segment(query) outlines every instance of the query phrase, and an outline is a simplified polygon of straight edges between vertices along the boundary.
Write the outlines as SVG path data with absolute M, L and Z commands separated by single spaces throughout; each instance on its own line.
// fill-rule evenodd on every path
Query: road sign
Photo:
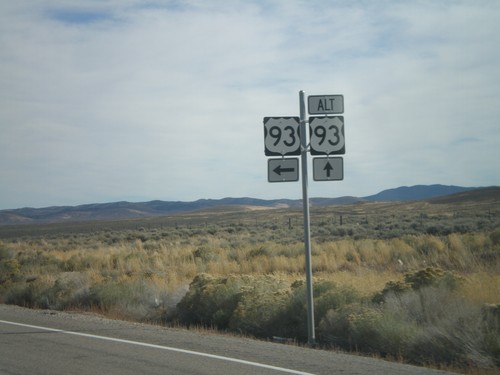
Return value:
M 282 158 L 278 159 L 268 159 L 268 182 L 285 182 L 298 181 L 299 177 L 299 165 L 298 158 Z
M 299 129 L 300 121 L 299 117 L 264 117 L 264 124 L 265 146 L 265 155 L 270 156 L 300 155 L 301 152 L 300 147 L 300 136 Z
M 344 116 L 325 116 L 323 117 L 309 117 L 310 138 L 311 154 L 316 155 L 345 154 Z
M 312 155 L 345 154 L 344 116 L 325 116 L 329 114 L 342 114 L 344 110 L 343 95 L 317 95 L 308 97 L 309 113 L 313 115 L 326 115 L 322 117 L 309 117 L 310 143 L 307 142 L 307 130 L 305 94 L 301 89 L 299 93 L 299 103 L 300 117 L 264 117 L 265 156 L 283 156 L 268 160 L 268 182 L 275 182 L 298 181 L 299 158 L 285 158 L 284 155 L 301 155 L 302 199 L 304 217 L 304 233 L 307 309 L 308 344 L 315 345 L 315 331 L 312 268 L 309 201 L 308 190 L 308 158 L 306 150 L 310 149 Z M 318 181 L 343 180 L 343 159 L 339 157 L 331 157 L 313 158 L 314 180 Z
M 330 158 L 326 157 L 321 158 L 313 158 L 313 179 L 316 181 L 330 181 L 343 180 L 343 157 L 334 157 Z
M 308 110 L 309 114 L 342 114 L 344 111 L 344 104 L 343 95 L 315 95 L 311 96 L 308 96 Z

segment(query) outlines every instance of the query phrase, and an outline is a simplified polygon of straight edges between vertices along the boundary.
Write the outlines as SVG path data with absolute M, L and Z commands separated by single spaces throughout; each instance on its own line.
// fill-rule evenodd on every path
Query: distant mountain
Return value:
M 223 199 L 202 199 L 192 202 L 170 201 L 162 201 L 158 200 L 147 202 L 131 203 L 133 202 L 118 202 L 99 204 L 90 204 L 75 206 L 62 206 L 42 208 L 25 208 L 9 210 L 0 210 L 0 225 L 42 223 L 50 223 L 78 221 L 112 220 L 159 216 L 214 208 L 220 206 L 250 206 L 270 208 L 291 207 L 297 205 L 297 201 L 283 199 L 277 200 L 266 200 L 250 198 L 225 198 Z
M 500 202 L 500 187 L 496 186 L 491 186 L 493 187 L 488 187 L 469 190 L 463 192 L 450 195 L 443 196 L 432 198 L 427 201 L 433 204 L 453 204 L 463 202 L 488 202 L 486 201 L 495 202 Z
M 219 210 L 241 211 L 259 209 L 298 208 L 302 207 L 302 201 L 285 199 L 267 200 L 244 197 L 243 198 L 203 199 L 191 202 L 169 201 L 154 200 L 156 201 L 134 203 L 128 202 L 118 202 L 99 204 L 90 204 L 75 206 L 61 206 L 42 208 L 26 208 L 6 210 L 0 210 L 0 225 L 30 224 L 106 220 L 115 220 L 170 215 L 179 213 L 206 210 L 212 211 Z M 486 190 L 478 189 L 476 195 L 464 196 L 456 195 L 471 192 L 475 192 L 477 188 L 437 185 L 419 185 L 410 187 L 401 187 L 394 189 L 385 190 L 377 194 L 361 198 L 348 196 L 336 198 L 311 198 L 310 203 L 312 207 L 335 205 L 342 205 L 368 201 L 401 201 L 429 199 L 439 197 L 445 197 L 450 202 L 466 199 L 479 199 L 483 194 L 500 198 L 500 187 L 493 187 Z M 446 200 L 430 202 L 433 203 L 446 203 Z
M 392 189 L 385 190 L 374 195 L 364 197 L 365 200 L 372 201 L 399 201 L 420 200 L 449 195 L 477 189 L 478 188 L 471 187 L 449 186 L 436 184 L 434 185 L 417 185 L 409 187 L 405 186 Z

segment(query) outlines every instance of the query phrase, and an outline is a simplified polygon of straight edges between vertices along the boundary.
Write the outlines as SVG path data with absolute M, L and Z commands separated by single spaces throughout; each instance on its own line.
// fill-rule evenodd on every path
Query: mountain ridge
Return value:
M 419 200 L 433 198 L 439 196 L 449 195 L 477 189 L 476 187 L 465 187 L 449 185 L 444 185 L 434 184 L 432 185 L 425 185 L 403 186 L 396 188 L 384 190 L 374 195 L 372 195 L 364 198 L 370 201 L 396 201 Z
M 27 207 L 16 209 L 0 210 L 0 225 L 8 225 L 67 222 L 128 219 L 159 216 L 165 216 L 194 211 L 215 209 L 217 207 L 230 207 L 234 210 L 292 208 L 300 208 L 302 204 L 302 199 L 275 199 L 269 200 L 246 197 L 237 198 L 228 197 L 220 199 L 199 199 L 191 202 L 154 200 L 146 202 L 138 202 L 134 203 L 123 201 L 107 203 L 98 203 L 73 206 L 54 206 L 43 208 L 31 208 Z M 453 201 L 453 195 L 467 193 L 481 188 L 453 186 L 435 184 L 431 185 L 402 186 L 397 188 L 384 190 L 376 194 L 364 197 L 345 196 L 334 198 L 310 198 L 310 206 L 346 205 L 363 202 L 386 201 L 405 201 L 431 199 L 450 196 Z M 490 187 L 495 193 L 500 195 L 500 187 Z

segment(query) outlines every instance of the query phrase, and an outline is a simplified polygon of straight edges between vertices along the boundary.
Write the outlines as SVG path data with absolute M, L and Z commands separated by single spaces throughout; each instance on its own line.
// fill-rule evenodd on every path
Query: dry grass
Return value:
M 466 278 L 466 281 L 463 287 L 463 292 L 466 299 L 476 304 L 498 304 L 500 299 L 500 273 L 496 273 L 481 271 L 480 272 L 468 274 Z
M 23 282 L 29 278 L 57 278 L 59 274 L 66 272 L 84 272 L 92 284 L 110 280 L 131 280 L 146 279 L 169 292 L 189 283 L 197 274 L 206 273 L 216 276 L 232 274 L 262 275 L 279 274 L 289 280 L 295 279 L 304 273 L 304 254 L 300 241 L 284 244 L 272 242 L 253 243 L 250 237 L 236 233 L 232 235 L 202 233 L 188 237 L 190 241 L 179 241 L 173 242 L 168 239 L 125 240 L 110 244 L 92 240 L 86 243 L 82 240 L 65 238 L 4 242 L 1 246 L 9 251 L 9 259 L 17 264 L 16 274 L 10 282 Z M 455 234 L 442 237 L 428 235 L 406 236 L 390 239 L 343 239 L 312 244 L 313 255 L 312 262 L 315 277 L 353 287 L 366 295 L 380 291 L 387 282 L 401 280 L 404 272 L 432 266 L 457 272 L 467 278 L 464 294 L 477 303 L 498 303 L 500 257 L 491 258 L 491 254 L 497 254 L 498 246 L 490 241 L 487 233 Z
M 0 302 L 39 307 L 96 311 L 120 318 L 159 322 L 170 319 L 176 314 L 176 305 L 186 293 L 189 284 L 201 273 L 219 279 L 234 275 L 260 281 L 265 288 L 272 287 L 271 280 L 279 280 L 287 285 L 303 279 L 305 264 L 301 228 L 286 218 L 278 219 L 274 217 L 266 224 L 236 217 L 236 221 L 176 227 L 105 231 L 93 233 L 68 233 L 39 237 L 8 238 L 0 242 Z M 312 263 L 314 277 L 322 285 L 335 285 L 341 290 L 353 290 L 364 301 L 381 292 L 389 281 L 403 283 L 407 274 L 430 267 L 434 267 L 461 277 L 464 282 L 459 292 L 464 301 L 479 310 L 483 304 L 500 304 L 500 228 L 492 221 L 487 229 L 471 231 L 450 231 L 436 221 L 430 231 L 415 231 L 421 223 L 407 217 L 409 211 L 404 211 L 399 217 L 387 212 L 388 222 L 383 226 L 374 223 L 361 206 L 354 206 L 360 211 L 356 221 L 344 215 L 344 226 L 338 227 L 330 212 L 313 226 Z M 325 330 L 332 329 L 329 325 L 342 320 L 345 314 L 356 313 L 361 317 L 356 326 L 362 338 L 374 318 L 381 333 L 390 334 L 386 319 L 363 307 L 346 306 L 348 310 L 328 312 L 330 298 L 339 297 L 334 293 L 327 294 L 320 300 Z M 275 295 L 248 294 L 249 284 L 242 291 L 246 310 L 257 303 L 274 300 Z M 242 310 L 240 305 L 231 326 L 238 320 L 257 327 L 246 314 L 252 313 L 252 319 L 259 316 L 259 311 Z M 414 333 L 407 322 L 388 320 L 399 325 L 402 334 Z M 448 219 L 454 215 L 433 213 L 434 216 Z M 384 235 L 370 235 L 376 226 Z M 430 234 L 437 228 L 445 228 L 444 233 Z M 407 306 L 418 301 L 417 294 L 414 300 L 406 301 Z M 478 215 L 478 228 L 485 219 Z M 387 231 L 399 235 L 386 236 Z M 401 228 L 404 222 L 410 229 Z M 359 223 L 366 223 L 366 229 Z

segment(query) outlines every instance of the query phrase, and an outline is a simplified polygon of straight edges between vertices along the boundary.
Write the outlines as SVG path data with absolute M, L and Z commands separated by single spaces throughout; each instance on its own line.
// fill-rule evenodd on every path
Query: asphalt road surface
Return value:
M 440 371 L 328 351 L 220 335 L 105 319 L 91 314 L 80 314 L 28 309 L 0 304 L 0 374 L 12 375 L 39 374 L 105 374 L 109 375 L 146 374 L 280 374 L 363 374 L 378 375 L 397 374 L 418 375 L 447 374 Z

